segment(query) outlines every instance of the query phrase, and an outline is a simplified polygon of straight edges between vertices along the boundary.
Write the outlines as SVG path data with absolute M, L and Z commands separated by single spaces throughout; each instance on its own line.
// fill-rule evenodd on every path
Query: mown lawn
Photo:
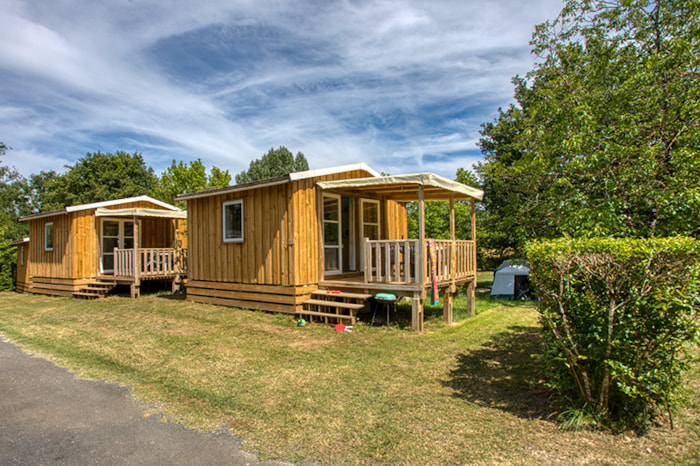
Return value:
M 245 440 L 244 447 L 266 458 L 280 458 L 293 461 L 310 460 L 325 464 L 591 464 L 697 464 L 700 460 L 700 396 L 694 394 L 689 405 L 675 417 L 676 428 L 672 432 L 665 421 L 643 437 L 592 432 L 564 432 L 553 421 L 557 411 L 543 383 L 541 364 L 536 357 L 540 339 L 536 310 L 529 304 L 479 300 L 475 317 L 456 310 L 462 321 L 454 326 L 443 326 L 439 307 L 426 309 L 429 318 L 423 335 L 399 327 L 371 327 L 360 322 L 351 333 L 336 333 L 331 326 L 316 324 L 298 327 L 293 317 L 190 303 L 167 295 L 153 295 L 134 300 L 115 296 L 95 302 L 0 292 L 0 333 L 29 350 L 48 355 L 84 377 L 107 379 L 131 386 L 135 397 L 154 404 L 169 419 L 204 431 L 226 427 Z M 687 386 L 700 389 L 700 372 L 696 369 Z

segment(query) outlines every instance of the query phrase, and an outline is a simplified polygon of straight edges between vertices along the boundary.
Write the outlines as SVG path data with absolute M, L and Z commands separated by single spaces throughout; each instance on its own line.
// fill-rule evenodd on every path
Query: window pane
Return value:
M 369 203 L 365 202 L 363 205 L 363 222 L 366 223 L 374 223 L 374 224 L 378 223 L 378 205 L 373 203 Z
M 134 246 L 134 241 L 133 237 L 127 238 L 129 237 L 125 237 L 124 239 L 124 243 L 123 248 L 128 249 L 132 249 Z
M 129 221 L 124 223 L 124 236 L 127 237 L 133 237 L 134 228 L 134 224 L 133 223 Z
M 105 221 L 103 224 L 103 236 L 111 236 L 115 237 L 119 236 L 119 222 L 113 221 Z
M 325 271 L 330 271 L 339 270 L 339 248 L 324 248 L 324 255 Z
M 323 212 L 324 220 L 338 221 L 339 217 L 339 208 L 338 210 L 339 203 L 337 198 L 328 197 L 324 197 L 324 205 Z
M 118 238 L 103 238 L 103 249 L 105 253 L 112 253 L 114 248 L 119 246 L 118 245 Z
M 339 232 L 338 223 L 334 223 L 328 222 L 330 223 L 324 223 L 324 244 L 329 245 L 339 245 Z
M 240 239 L 243 237 L 242 204 L 240 203 L 225 205 L 225 239 Z
M 45 227 L 45 245 L 46 249 L 52 249 L 53 247 L 53 224 L 47 224 Z
M 365 224 L 363 227 L 363 237 L 367 238 L 371 240 L 378 240 L 379 238 L 378 231 L 378 227 L 377 225 L 373 225 Z
M 112 254 L 104 254 L 103 257 L 103 270 L 113 270 L 114 268 L 114 255 Z

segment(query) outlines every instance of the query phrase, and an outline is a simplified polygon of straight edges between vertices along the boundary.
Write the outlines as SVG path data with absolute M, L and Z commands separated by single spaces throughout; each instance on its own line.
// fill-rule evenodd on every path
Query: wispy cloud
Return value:
M 558 14 L 560 0 L 512 1 L 301 1 L 297 2 L 237 1 L 106 1 L 101 2 L 6 0 L 0 43 L 0 140 L 14 147 L 3 162 L 16 165 L 24 174 L 63 167 L 90 151 L 138 150 L 158 172 L 173 159 L 186 160 L 201 157 L 205 163 L 238 172 L 270 148 L 282 145 L 305 153 L 314 168 L 363 160 L 379 170 L 395 173 L 431 170 L 452 177 L 457 167 L 468 167 L 480 158 L 476 146 L 480 124 L 495 117 L 497 107 L 507 105 L 512 95 L 511 76 L 527 72 L 533 66 L 527 43 L 534 25 Z

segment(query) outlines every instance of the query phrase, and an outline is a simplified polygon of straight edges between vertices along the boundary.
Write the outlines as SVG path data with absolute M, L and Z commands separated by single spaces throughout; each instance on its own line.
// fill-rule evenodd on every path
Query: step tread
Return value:
M 346 298 L 359 299 L 366 300 L 372 297 L 374 295 L 357 293 L 344 292 L 336 293 L 338 292 L 329 293 L 328 290 L 317 290 L 313 292 L 312 291 L 312 295 L 317 296 L 337 297 Z
M 327 313 L 315 311 L 304 310 L 300 310 L 295 312 L 295 314 L 306 315 L 316 316 L 323 317 L 336 318 L 353 320 L 357 317 L 351 315 L 339 314 Z
M 101 295 L 96 293 L 84 291 L 76 291 L 72 293 L 75 296 L 96 297 L 98 298 L 102 296 Z
M 308 305 L 316 305 L 320 306 L 340 308 L 349 309 L 361 309 L 365 307 L 365 303 L 350 303 L 333 301 L 316 299 L 310 299 L 302 303 Z

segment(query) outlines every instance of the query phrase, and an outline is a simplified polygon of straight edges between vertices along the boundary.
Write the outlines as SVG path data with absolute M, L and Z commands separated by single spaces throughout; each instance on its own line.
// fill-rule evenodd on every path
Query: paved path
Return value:
M 204 434 L 189 430 L 179 425 L 163 423 L 159 415 L 144 418 L 145 404 L 132 400 L 128 389 L 117 385 L 100 381 L 80 380 L 66 370 L 44 359 L 26 354 L 0 337 L 0 465 L 38 465 L 42 464 L 81 465 L 101 464 L 158 465 L 180 464 L 185 465 L 239 465 L 252 464 L 281 465 L 280 461 L 259 463 L 256 456 L 240 450 L 240 441 L 227 433 Z

